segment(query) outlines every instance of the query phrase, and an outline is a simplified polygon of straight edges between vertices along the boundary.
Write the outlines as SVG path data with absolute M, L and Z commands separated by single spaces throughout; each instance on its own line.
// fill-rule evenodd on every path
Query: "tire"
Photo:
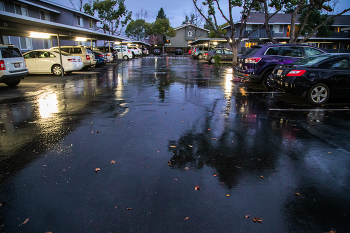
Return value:
M 263 85 L 266 89 L 271 90 L 272 88 L 270 79 L 270 75 L 271 75 L 273 70 L 269 70 L 265 72 L 263 76 L 262 83 Z
M 126 55 L 124 55 L 123 58 L 123 60 L 129 60 L 128 56 Z
M 204 55 L 200 54 L 197 56 L 200 61 L 203 57 L 203 56 Z
M 309 90 L 307 94 L 308 101 L 313 105 L 321 105 L 327 102 L 330 96 L 330 90 L 328 86 L 322 83 L 318 83 L 318 84 L 313 85 Z
M 214 64 L 215 63 L 215 59 L 214 58 L 210 58 L 210 63 Z
M 18 85 L 19 84 L 21 80 L 17 80 L 15 81 L 9 82 L 5 82 L 6 85 L 10 87 L 14 87 Z
M 62 70 L 60 65 L 54 65 L 52 68 L 52 73 L 57 76 L 61 76 L 62 74 Z

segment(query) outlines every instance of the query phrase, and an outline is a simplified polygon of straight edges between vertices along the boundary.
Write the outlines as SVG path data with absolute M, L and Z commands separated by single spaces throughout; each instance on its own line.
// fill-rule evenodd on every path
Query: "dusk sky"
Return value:
M 133 12 L 133 19 L 135 13 L 140 11 L 142 8 L 148 12 L 149 17 L 147 22 L 154 22 L 160 8 L 163 7 L 166 15 L 169 19 L 172 27 L 177 27 L 181 25 L 185 18 L 184 13 L 185 12 L 188 14 L 194 11 L 194 6 L 192 0 L 149 0 L 145 1 L 135 0 L 125 0 L 126 8 Z M 346 8 L 350 8 L 350 0 L 341 0 L 336 7 L 336 12 L 340 12 L 342 10 Z M 69 7 L 73 7 L 69 0 L 51 0 L 52 1 Z M 239 20 L 240 11 L 237 7 L 234 16 L 234 20 Z M 221 16 L 217 18 L 220 19 L 220 24 L 225 23 L 225 22 Z M 222 5 L 226 3 L 226 9 L 228 5 L 227 0 L 223 1 L 220 1 Z M 73 0 L 77 6 L 79 0 Z M 197 3 L 201 4 L 201 0 Z M 88 3 L 88 0 L 84 1 Z M 350 14 L 348 11 L 346 14 Z M 224 9 L 225 7 L 221 7 Z

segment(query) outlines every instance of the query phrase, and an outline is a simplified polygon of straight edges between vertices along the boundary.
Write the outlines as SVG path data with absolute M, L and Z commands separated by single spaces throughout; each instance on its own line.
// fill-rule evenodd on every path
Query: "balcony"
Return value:
M 244 31 L 244 34 L 243 34 L 245 38 L 254 39 L 259 40 L 257 39 L 264 38 L 268 38 L 268 37 L 267 33 L 265 29 L 260 29 L 247 36 L 251 31 L 251 30 Z M 274 31 L 270 30 L 271 35 L 273 38 L 274 34 Z
M 349 38 L 349 33 L 347 32 L 332 32 L 332 34 L 328 37 L 331 38 Z

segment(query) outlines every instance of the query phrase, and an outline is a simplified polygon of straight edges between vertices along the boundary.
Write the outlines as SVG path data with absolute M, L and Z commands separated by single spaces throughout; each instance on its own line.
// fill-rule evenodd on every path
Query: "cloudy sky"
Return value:
M 142 8 L 148 12 L 149 17 L 147 22 L 154 22 L 160 8 L 163 7 L 166 15 L 169 19 L 172 27 L 177 27 L 181 25 L 185 18 L 185 11 L 188 15 L 195 10 L 192 0 L 138 0 L 125 0 L 126 8 L 133 12 L 133 16 L 136 12 L 140 12 Z M 350 8 L 350 0 L 341 0 L 336 7 L 336 12 L 340 12 L 342 10 L 346 8 Z M 50 0 L 52 1 L 67 6 L 72 7 L 70 0 Z M 240 9 L 235 9 L 234 20 L 239 20 L 240 13 Z M 226 7 L 222 7 L 224 10 L 228 5 L 227 0 L 220 0 L 221 4 L 226 4 Z M 79 0 L 71 0 L 78 6 Z M 225 23 L 222 17 L 217 17 L 221 19 L 220 24 Z M 197 3 L 201 4 L 201 0 Z M 350 14 L 348 11 L 346 14 Z M 83 1 L 88 2 L 88 0 Z

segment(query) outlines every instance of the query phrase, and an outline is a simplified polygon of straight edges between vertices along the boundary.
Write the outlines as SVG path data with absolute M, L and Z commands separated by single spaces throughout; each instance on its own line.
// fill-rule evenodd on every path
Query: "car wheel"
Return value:
M 313 104 L 314 105 L 319 105 L 323 104 L 327 102 L 330 96 L 330 90 L 328 86 L 322 83 L 318 83 L 318 84 L 313 85 L 309 90 L 307 94 L 308 99 L 309 103 Z
M 129 59 L 127 55 L 124 55 L 123 60 L 128 60 Z
M 270 71 L 265 72 L 263 76 L 263 80 L 262 83 L 264 87 L 270 90 L 272 89 L 271 82 L 271 78 L 272 70 L 268 70 Z
M 52 68 L 52 73 L 57 76 L 63 75 L 62 74 L 62 70 L 60 65 L 54 65 Z
M 14 87 L 18 85 L 20 82 L 20 80 L 15 80 L 17 81 L 9 82 L 5 82 L 6 85 L 10 87 Z
M 203 55 L 201 54 L 200 55 L 199 53 L 198 58 L 200 61 L 203 57 Z
M 215 63 L 215 59 L 213 58 L 211 58 L 210 61 L 210 63 L 214 64 Z

